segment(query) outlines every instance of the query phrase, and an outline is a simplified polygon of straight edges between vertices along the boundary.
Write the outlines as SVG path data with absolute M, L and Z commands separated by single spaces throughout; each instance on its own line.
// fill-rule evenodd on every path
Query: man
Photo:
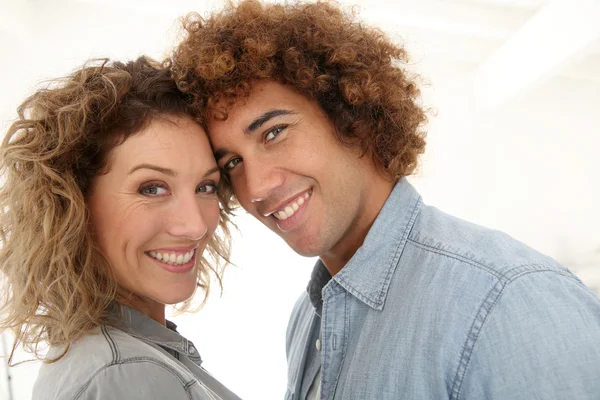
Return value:
M 302 294 L 293 311 L 287 333 L 288 381 L 287 399 L 547 399 L 597 399 L 600 389 L 600 300 L 563 266 L 503 234 L 464 222 L 423 204 L 421 198 L 405 178 L 412 173 L 425 146 L 423 127 L 426 117 L 418 103 L 419 89 L 400 65 L 408 59 L 404 50 L 388 41 L 378 30 L 367 27 L 329 3 L 269 5 L 246 0 L 200 22 L 194 15 L 186 20 L 187 36 L 174 53 L 174 72 L 181 85 L 205 111 L 205 122 L 219 165 L 229 184 L 223 197 L 239 204 L 282 238 L 300 255 L 319 257 L 306 293 Z

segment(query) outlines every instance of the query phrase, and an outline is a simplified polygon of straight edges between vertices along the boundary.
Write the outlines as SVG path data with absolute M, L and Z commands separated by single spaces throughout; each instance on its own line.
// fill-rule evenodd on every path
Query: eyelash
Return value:
M 161 183 L 148 183 L 143 185 L 138 189 L 138 193 L 144 196 L 151 197 L 156 197 L 165 196 L 157 193 L 147 193 L 148 190 L 153 189 L 159 188 L 168 191 L 168 187 Z M 196 188 L 195 193 L 203 193 L 211 195 L 216 194 L 218 190 L 218 185 L 214 182 L 206 182 L 199 184 Z M 212 187 L 211 191 L 205 189 L 209 186 Z
M 265 143 L 269 143 L 276 139 L 288 126 L 287 124 L 282 124 L 274 126 L 263 133 L 263 139 Z M 226 162 L 223 168 L 224 173 L 226 174 L 234 168 L 238 164 L 242 161 L 242 157 L 234 157 Z M 271 133 L 275 136 L 270 139 L 266 139 Z M 229 165 L 235 161 L 235 165 Z
M 266 143 L 268 143 L 276 139 L 288 125 L 284 124 L 280 124 L 273 127 L 268 130 L 264 133 L 263 138 L 264 139 Z M 268 135 L 269 135 L 274 133 L 274 137 L 271 139 L 267 140 Z M 275 131 L 279 131 L 276 134 Z
M 211 194 L 216 194 L 218 190 L 218 185 L 214 182 L 207 182 L 202 184 L 197 187 L 196 193 L 202 193 Z M 206 187 L 208 186 L 212 186 L 212 190 L 211 192 L 198 190 L 199 187 Z
M 153 197 L 160 196 L 159 194 L 153 193 L 145 193 L 147 190 L 152 189 L 159 188 L 163 189 L 168 190 L 168 187 L 166 185 L 159 183 L 152 182 L 143 185 L 138 189 L 138 193 L 145 196 Z
M 233 157 L 224 164 L 223 170 L 225 174 L 229 174 L 227 173 L 234 168 L 237 164 L 242 161 L 241 157 Z M 234 163 L 235 161 L 235 165 L 230 166 L 230 164 Z

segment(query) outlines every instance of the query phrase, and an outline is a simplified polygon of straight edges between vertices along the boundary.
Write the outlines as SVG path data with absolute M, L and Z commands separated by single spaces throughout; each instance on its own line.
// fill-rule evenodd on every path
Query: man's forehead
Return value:
M 288 110 L 288 113 L 298 113 L 298 98 L 294 95 L 303 96 L 295 91 L 293 87 L 271 80 L 255 81 L 247 91 L 236 94 L 235 97 L 220 98 L 208 107 L 207 114 L 208 118 L 207 125 L 209 129 L 219 126 L 224 126 L 245 129 L 251 125 L 253 121 L 274 110 L 281 109 Z
M 229 121 L 247 107 L 249 99 L 249 95 L 241 95 L 234 98 L 221 98 L 214 105 L 208 106 L 208 124 Z

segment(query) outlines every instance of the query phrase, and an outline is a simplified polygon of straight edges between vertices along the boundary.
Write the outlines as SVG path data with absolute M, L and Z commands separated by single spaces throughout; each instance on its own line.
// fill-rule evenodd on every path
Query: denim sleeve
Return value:
M 150 361 L 142 361 L 110 365 L 102 369 L 86 384 L 79 391 L 72 400 L 92 400 L 121 399 L 138 400 L 157 399 L 190 400 L 189 395 L 184 387 L 187 383 L 182 381 L 163 364 Z
M 537 271 L 522 275 L 506 284 L 487 314 L 476 336 L 472 352 L 469 357 L 462 357 L 469 360 L 463 377 L 456 377 L 460 383 L 458 399 L 598 399 L 600 395 L 600 302 L 598 297 L 576 279 L 568 274 L 550 271 Z

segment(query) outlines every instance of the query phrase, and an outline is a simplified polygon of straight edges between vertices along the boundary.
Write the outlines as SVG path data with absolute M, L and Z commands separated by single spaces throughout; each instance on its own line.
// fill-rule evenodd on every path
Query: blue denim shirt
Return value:
M 421 197 L 404 178 L 395 187 L 358 251 L 339 273 L 330 279 L 319 261 L 315 267 L 308 292 L 303 294 L 295 305 L 287 331 L 288 385 L 286 399 L 304 399 L 318 369 L 322 366 L 321 399 L 600 399 L 600 300 L 580 280 L 557 262 L 502 233 L 477 226 L 445 214 L 432 207 L 423 205 Z M 323 295 L 311 301 L 309 292 Z

